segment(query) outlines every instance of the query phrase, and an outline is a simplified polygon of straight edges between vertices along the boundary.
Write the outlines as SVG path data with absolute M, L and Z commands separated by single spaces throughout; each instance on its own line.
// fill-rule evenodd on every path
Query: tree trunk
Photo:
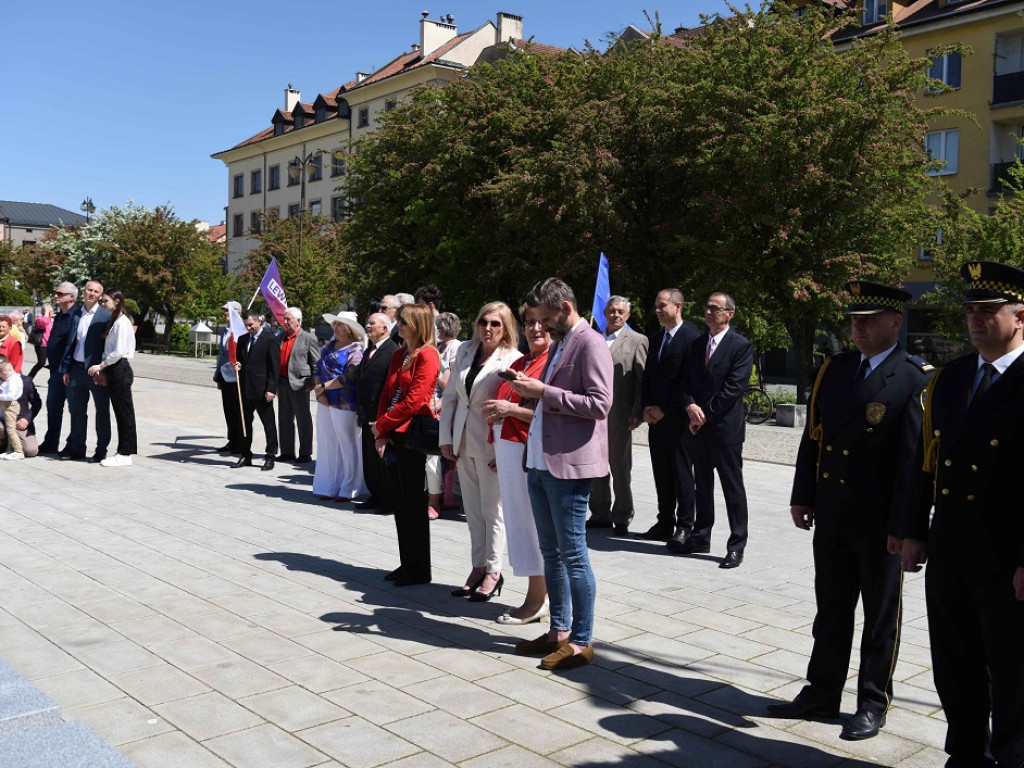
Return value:
M 816 324 L 808 319 L 803 317 L 796 326 L 787 326 L 787 330 L 793 343 L 796 359 L 796 395 L 798 404 L 806 404 L 808 399 L 811 386 L 811 375 L 813 371 L 813 360 L 814 340 L 816 333 Z
M 162 313 L 165 319 L 165 327 L 163 343 L 166 345 L 168 350 L 170 350 L 172 341 L 172 335 L 175 315 L 174 310 L 166 309 L 166 307 Z

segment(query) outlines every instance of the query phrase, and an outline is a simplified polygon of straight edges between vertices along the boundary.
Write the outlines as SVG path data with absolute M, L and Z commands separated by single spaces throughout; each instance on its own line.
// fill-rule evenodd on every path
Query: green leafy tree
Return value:
M 28 305 L 32 300 L 31 294 L 23 285 L 20 279 L 22 275 L 21 262 L 18 252 L 8 243 L 0 241 L 0 304 L 9 305 Z
M 305 215 L 279 219 L 271 215 L 265 219 L 261 232 L 251 235 L 260 239 L 261 245 L 247 255 L 241 266 L 237 279 L 240 292 L 251 296 L 258 288 L 271 259 L 276 259 L 289 305 L 299 307 L 311 324 L 317 323 L 320 315 L 346 305 L 353 291 L 353 272 L 344 238 L 339 235 L 346 225 L 324 216 Z

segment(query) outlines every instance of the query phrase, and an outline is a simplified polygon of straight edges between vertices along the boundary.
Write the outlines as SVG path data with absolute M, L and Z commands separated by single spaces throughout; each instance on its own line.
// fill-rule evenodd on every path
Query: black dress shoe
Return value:
M 39 454 L 55 454 L 59 452 L 58 446 L 44 445 L 39 446 L 38 451 Z
M 295 462 L 296 458 L 295 454 L 288 454 L 282 453 L 276 458 L 280 461 L 285 462 Z
M 275 466 L 275 460 L 272 458 L 267 458 L 261 467 L 261 471 L 266 471 L 273 470 Z
M 844 725 L 839 738 L 853 741 L 873 738 L 886 723 L 886 716 L 873 713 L 863 709 L 858 709 L 854 716 Z
M 88 459 L 88 463 L 99 463 L 107 458 L 107 450 L 101 451 L 96 451 L 93 456 Z
M 675 531 L 671 537 L 667 540 L 666 545 L 669 550 L 675 553 L 679 553 L 684 546 L 689 542 L 691 535 L 689 531 L 680 528 Z
M 599 520 L 592 517 L 587 519 L 585 525 L 586 529 L 597 529 L 610 528 L 614 525 L 611 521 L 603 520 Z
M 676 554 L 686 555 L 695 554 L 706 554 L 710 552 L 710 544 L 698 542 L 689 536 L 682 544 L 677 544 L 675 537 L 667 542 L 667 548 L 672 552 Z
M 743 561 L 743 551 L 730 551 L 727 554 L 719 564 L 719 568 L 728 569 L 737 568 Z
M 363 509 L 373 509 L 378 507 L 378 501 L 373 497 L 371 497 L 366 499 L 353 501 L 354 508 L 362 510 Z
M 215 449 L 219 453 L 229 453 L 233 452 L 232 445 L 228 443 Z
M 618 537 L 625 537 L 629 535 L 628 524 L 614 524 L 613 529 L 613 536 Z
M 308 463 L 312 461 L 311 455 L 304 454 L 297 457 L 294 463 L 303 464 Z
M 59 457 L 60 461 L 80 461 L 85 460 L 86 457 L 84 453 L 80 453 L 64 450 L 59 453 Z
M 834 719 L 839 717 L 839 708 L 838 704 L 831 705 L 802 692 L 791 702 L 784 702 L 767 705 L 768 712 L 777 717 L 789 719 Z
M 252 456 L 243 456 L 234 464 L 233 464 L 231 468 L 249 467 L 253 466 L 252 460 Z
M 645 532 L 637 534 L 637 538 L 645 540 L 656 541 L 665 541 L 673 536 L 673 530 L 667 526 L 656 524 Z
M 391 515 L 395 513 L 391 508 L 382 506 L 375 507 L 374 513 L 378 515 Z
M 384 579 L 390 581 L 394 581 L 402 577 L 403 573 L 401 565 L 399 567 L 388 573 L 384 577 Z
M 431 576 L 415 575 L 411 575 L 401 574 L 393 580 L 393 584 L 398 587 L 403 587 L 431 583 Z

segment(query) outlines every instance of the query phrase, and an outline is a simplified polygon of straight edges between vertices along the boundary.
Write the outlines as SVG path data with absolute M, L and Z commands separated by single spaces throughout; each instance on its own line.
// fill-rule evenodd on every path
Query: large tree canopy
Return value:
M 698 302 L 714 289 L 730 292 L 741 306 L 736 320 L 764 346 L 786 334 L 797 349 L 800 381 L 807 384 L 815 328 L 838 323 L 842 284 L 854 277 L 898 282 L 906 273 L 910 251 L 935 224 L 922 139 L 932 113 L 917 103 L 928 84 L 925 61 L 911 61 L 892 30 L 879 32 L 838 51 L 828 42 L 834 32 L 856 22 L 857 15 L 812 6 L 800 17 L 778 2 L 755 11 L 738 9 L 685 38 L 620 41 L 606 53 L 548 55 L 512 50 L 494 65 L 478 65 L 466 78 L 448 86 L 422 88 L 357 147 L 349 187 L 355 211 L 346 233 L 363 289 L 380 293 L 434 281 L 444 289 L 447 303 L 466 314 L 493 297 L 516 303 L 535 280 L 555 273 L 573 285 L 585 309 L 601 250 L 611 259 L 613 291 L 648 301 L 658 288 L 679 284 Z

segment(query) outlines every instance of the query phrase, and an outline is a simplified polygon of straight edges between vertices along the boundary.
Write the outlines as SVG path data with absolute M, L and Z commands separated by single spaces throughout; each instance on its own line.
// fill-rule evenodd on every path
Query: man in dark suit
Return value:
M 60 454 L 60 460 L 80 460 L 85 459 L 88 421 L 88 404 L 91 395 L 95 409 L 96 447 L 94 455 L 89 459 L 90 463 L 98 463 L 105 459 L 111 436 L 110 401 L 108 389 L 88 374 L 89 368 L 102 362 L 105 341 L 103 335 L 111 314 L 98 304 L 104 289 L 98 281 L 88 281 L 83 292 L 83 303 L 78 314 L 77 323 L 60 368 L 66 388 L 71 429 L 67 444 Z
M 248 309 L 242 316 L 250 338 L 238 340 L 236 369 L 239 373 L 242 387 L 245 434 L 242 439 L 242 456 L 232 468 L 252 466 L 252 429 L 254 413 L 259 415 L 266 437 L 266 456 L 261 471 L 273 470 L 278 447 L 278 440 L 273 403 L 278 390 L 280 377 L 280 347 L 274 335 L 262 327 L 259 315 Z
M 398 346 L 389 336 L 389 317 L 383 313 L 374 313 L 368 318 L 365 327 L 368 339 L 368 346 L 360 364 L 356 391 L 357 415 L 361 429 L 361 442 L 364 478 L 370 494 L 369 498 L 355 503 L 356 508 L 375 509 L 382 514 L 391 513 L 386 501 L 387 497 L 382 462 L 377 452 L 371 424 L 375 421 L 380 397 L 392 357 Z
M 731 532 L 727 545 L 727 554 L 720 564 L 720 568 L 736 568 L 742 563 L 747 537 L 747 503 L 742 473 L 742 446 L 745 435 L 745 418 L 743 397 L 753 366 L 753 349 L 749 341 L 729 328 L 737 306 L 729 295 L 719 292 L 711 295 L 706 303 L 704 315 L 707 329 L 689 348 L 683 365 L 682 394 L 693 438 L 691 446 L 696 492 L 696 520 L 691 537 L 687 540 L 674 539 L 671 543 L 671 551 L 684 554 L 709 552 L 714 516 L 714 472 L 716 468 L 721 482 Z
M 921 466 L 914 454 L 921 430 L 921 395 L 933 369 L 921 359 L 908 354 L 898 345 L 904 306 L 912 295 L 901 289 L 860 280 L 846 284 L 850 297 L 846 314 L 851 317 L 851 335 L 856 349 L 828 359 L 817 375 L 809 408 L 809 418 L 800 446 L 791 498 L 791 516 L 797 528 L 812 530 L 817 611 L 813 630 L 814 642 L 807 674 L 808 683 L 794 701 L 768 706 L 773 715 L 790 718 L 837 717 L 852 648 L 857 601 L 863 602 L 864 626 L 861 637 L 856 714 L 844 726 L 840 737 L 852 741 L 874 737 L 883 725 L 891 698 L 901 619 L 901 578 L 899 557 L 887 551 L 887 535 L 896 531 L 909 501 L 909 491 Z
M 74 340 L 80 309 L 77 304 L 78 288 L 73 283 L 63 282 L 54 291 L 54 303 L 58 311 L 54 318 L 46 350 L 47 361 L 49 372 L 46 404 L 47 416 L 47 429 L 43 442 L 39 447 L 40 454 L 57 453 L 60 447 L 64 407 L 67 397 L 63 374 L 61 370 L 69 345 Z
M 682 318 L 684 296 L 678 288 L 660 290 L 655 299 L 655 313 L 662 328 L 652 338 L 641 385 L 642 418 L 649 425 L 648 440 L 658 504 L 657 522 L 647 531 L 637 535 L 642 539 L 663 541 L 679 535 L 685 541 L 693 527 L 695 502 L 693 470 L 689 450 L 688 423 L 679 391 L 684 355 L 698 334 Z
M 934 680 L 947 720 L 946 750 L 950 766 L 1024 766 L 1024 516 L 1021 512 L 1021 439 L 1024 423 L 1024 270 L 993 262 L 971 262 L 963 267 L 968 332 L 977 352 L 950 363 L 935 374 L 926 394 L 921 446 L 922 468 L 917 477 L 913 506 L 903 531 L 904 539 L 891 542 L 892 551 L 900 551 L 904 571 L 917 571 L 928 556 L 925 586 Z
M 313 376 L 320 358 L 320 348 L 316 337 L 312 332 L 302 329 L 302 310 L 290 306 L 284 313 L 283 325 L 284 329 L 280 341 L 280 373 L 284 383 L 279 392 L 279 435 L 281 446 L 281 460 L 305 463 L 312 461 L 313 424 L 309 394 L 313 387 Z M 299 440 L 298 457 L 295 451 L 295 433 L 297 429 Z
M 595 480 L 590 499 L 591 516 L 587 523 L 587 528 L 605 528 L 614 526 L 614 535 L 625 536 L 634 513 L 631 485 L 632 453 L 631 433 L 642 421 L 641 384 L 648 351 L 648 339 L 626 326 L 630 313 L 629 300 L 621 296 L 610 296 L 604 309 L 606 324 L 604 336 L 611 355 L 614 368 L 614 386 L 612 407 L 608 417 L 608 434 L 610 474 Z

